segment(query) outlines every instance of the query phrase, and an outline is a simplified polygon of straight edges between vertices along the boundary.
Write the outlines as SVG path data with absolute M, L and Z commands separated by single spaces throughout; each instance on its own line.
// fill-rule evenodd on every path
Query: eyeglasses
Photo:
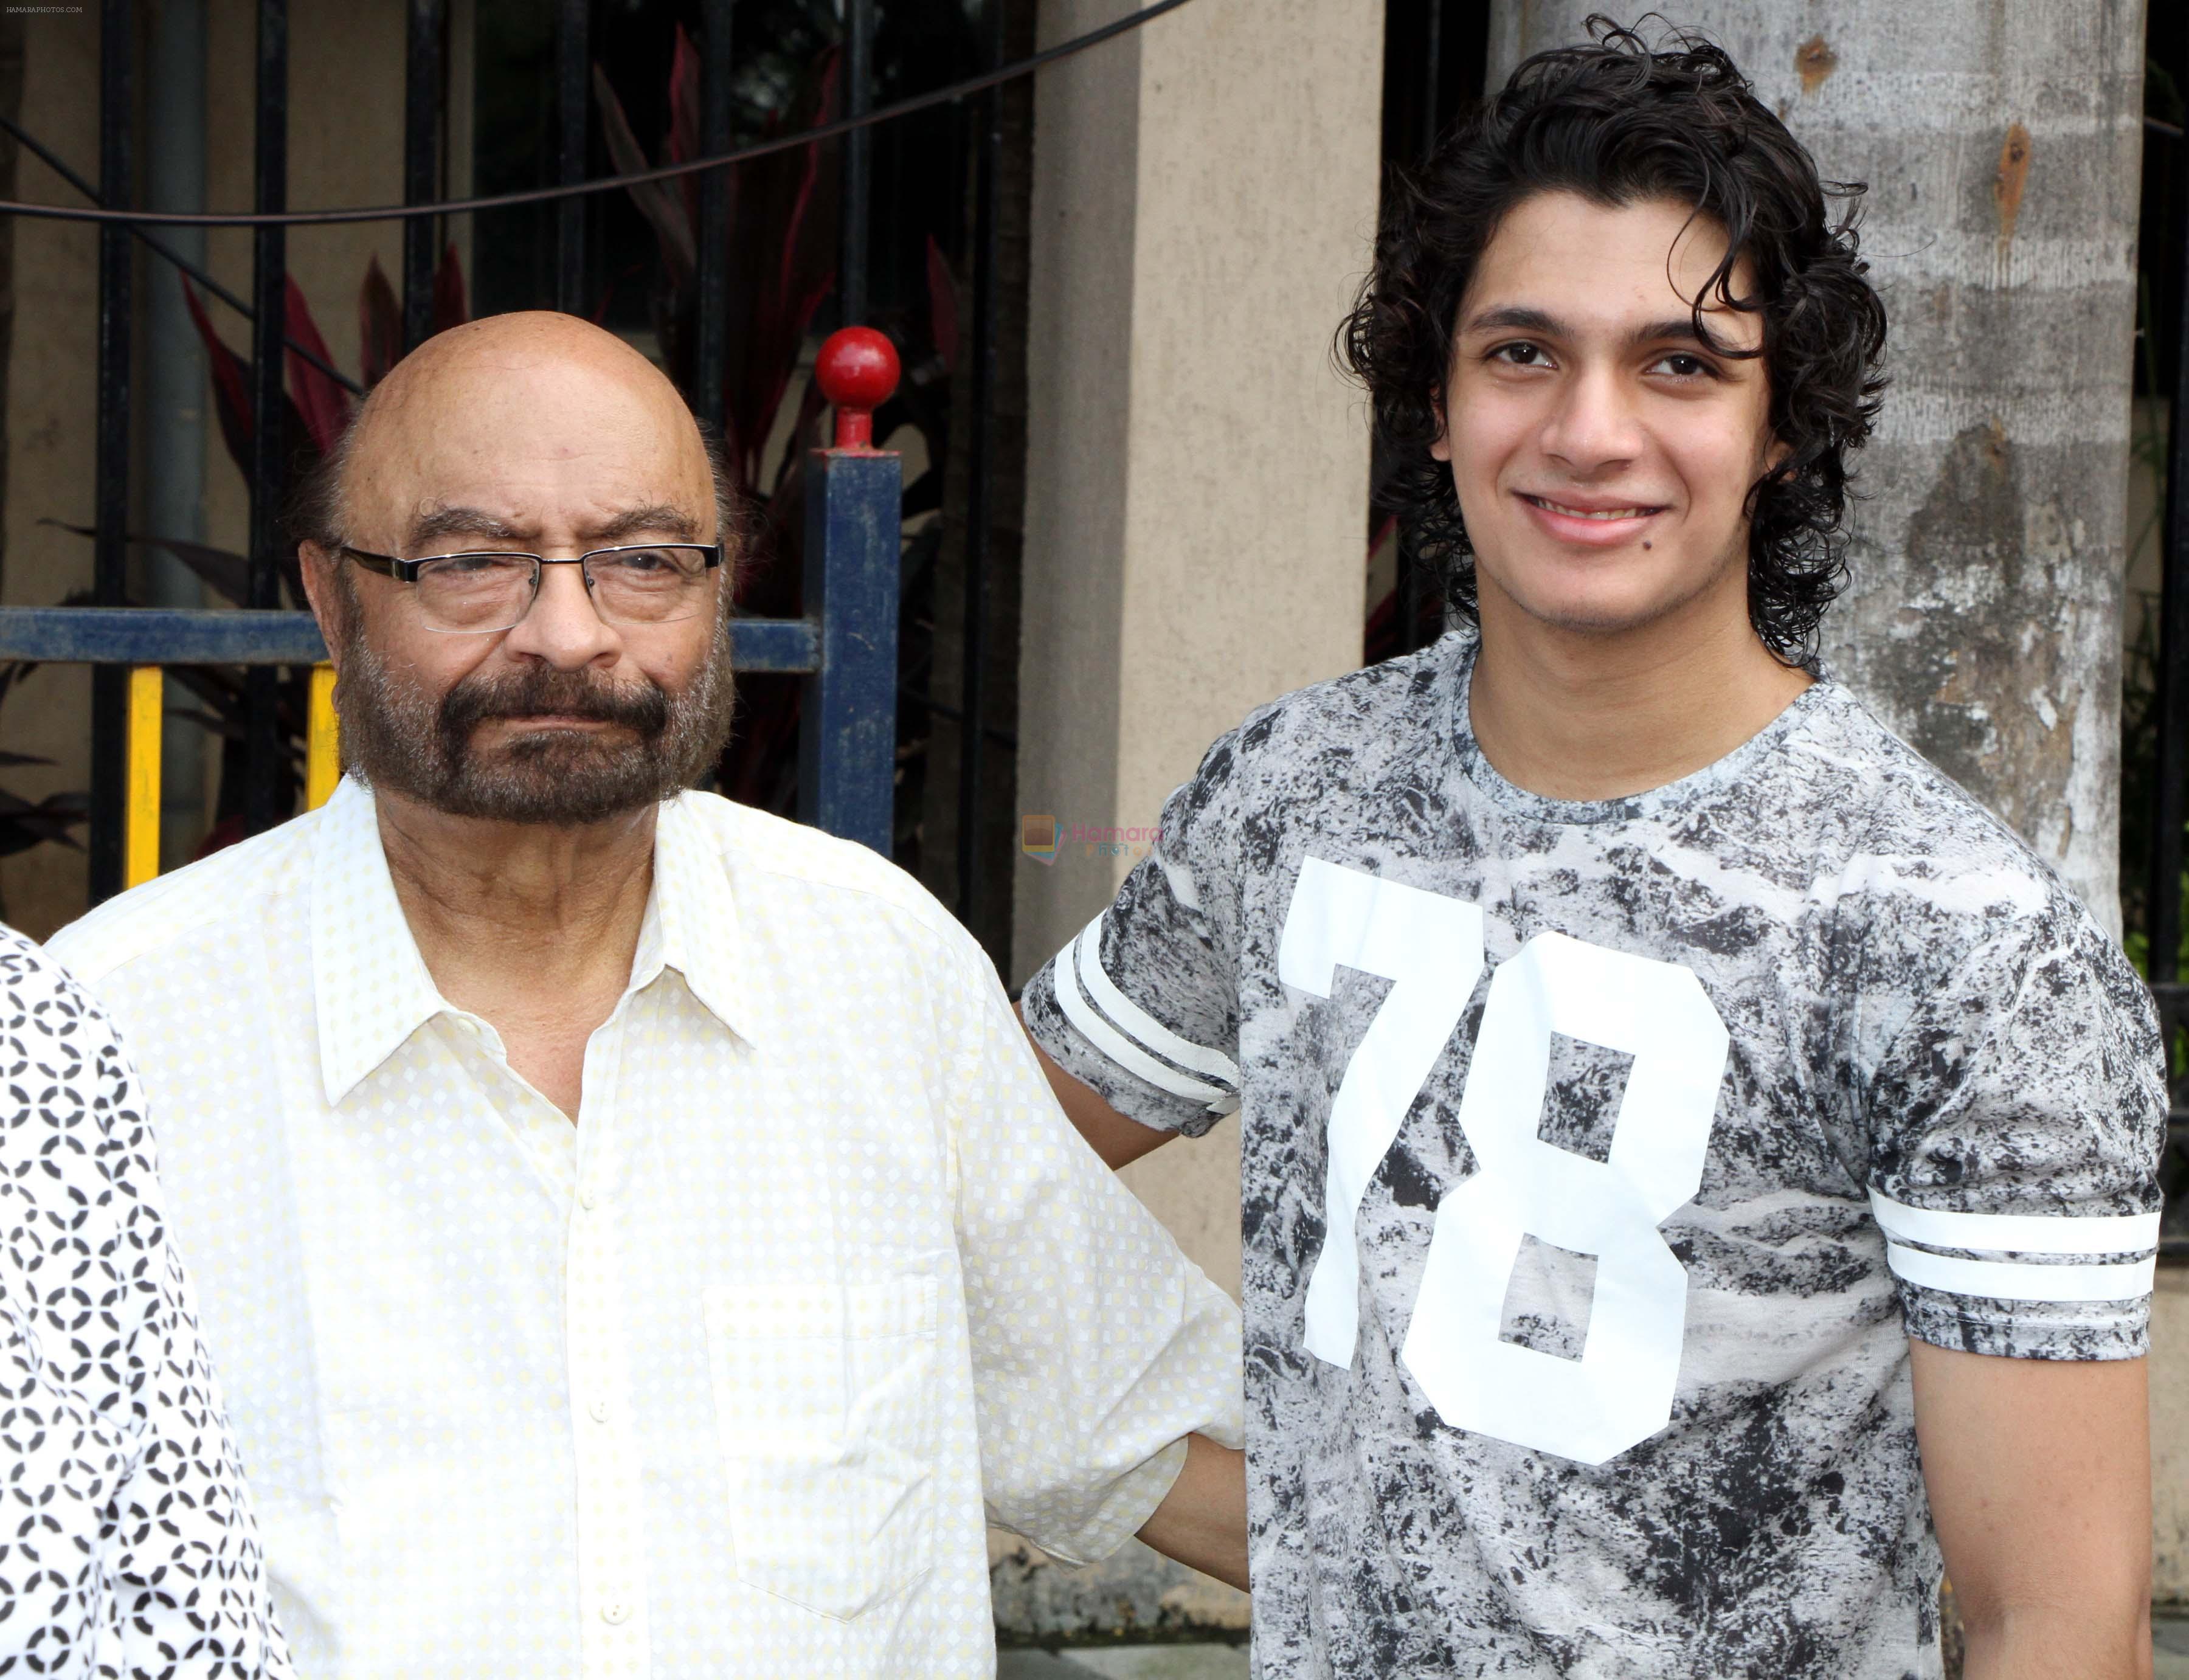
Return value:
M 529 553 L 472 551 L 408 560 L 345 546 L 341 552 L 362 567 L 414 586 L 426 629 L 445 633 L 493 633 L 512 628 L 526 616 L 538 594 L 543 566 L 578 564 L 596 611 L 605 624 L 620 627 L 646 626 L 694 617 L 707 605 L 706 575 L 723 563 L 720 544 L 670 543 L 625 546 L 593 550 L 573 559 L 552 559 Z

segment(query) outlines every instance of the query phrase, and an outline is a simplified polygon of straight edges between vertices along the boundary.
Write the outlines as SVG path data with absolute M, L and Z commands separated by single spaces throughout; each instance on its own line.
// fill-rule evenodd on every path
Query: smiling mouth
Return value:
M 1607 522 L 1643 518 L 1665 511 L 1661 506 L 1640 505 L 1609 508 L 1582 508 L 1562 503 L 1543 496 L 1522 493 L 1522 499 L 1543 510 L 1564 517 Z

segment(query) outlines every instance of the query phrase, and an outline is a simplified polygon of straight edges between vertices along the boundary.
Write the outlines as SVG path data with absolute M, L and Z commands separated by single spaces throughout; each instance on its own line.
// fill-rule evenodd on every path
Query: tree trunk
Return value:
M 2118 932 L 2120 626 L 2144 34 L 2143 0 L 2078 0 L 2027 6 L 1977 0 L 1692 0 L 1671 14 L 1723 44 L 1829 177 L 1868 182 L 1862 244 L 1891 314 L 1886 362 L 1893 380 L 1876 434 L 1859 457 L 1851 589 L 1824 621 L 1825 659 L 1894 729 L 2021 831 L 2113 931 Z M 1579 39 L 1599 0 L 1493 0 L 1491 86 L 1525 54 Z

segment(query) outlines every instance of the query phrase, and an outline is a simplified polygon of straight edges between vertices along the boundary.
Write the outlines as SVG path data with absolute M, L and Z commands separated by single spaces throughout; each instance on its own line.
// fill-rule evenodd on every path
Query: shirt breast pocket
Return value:
M 746 1584 L 827 1616 L 849 1621 L 910 1586 L 931 1567 L 938 1426 L 936 1279 L 913 1276 L 834 1284 L 794 1282 L 715 1286 L 704 1292 L 706 1332 L 717 1426 L 727 1476 L 737 1574 Z

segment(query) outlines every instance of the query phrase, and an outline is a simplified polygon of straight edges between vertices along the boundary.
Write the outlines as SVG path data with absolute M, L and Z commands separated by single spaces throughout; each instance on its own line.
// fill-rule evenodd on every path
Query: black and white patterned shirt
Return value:
M 2024 845 L 1826 680 L 1719 764 L 1649 794 L 1592 804 L 1551 801 L 1506 783 L 1473 743 L 1466 701 L 1474 643 L 1461 637 L 1286 698 L 1218 743 L 1165 809 L 1160 840 L 1106 912 L 1027 988 L 1026 1020 L 1049 1053 L 1136 1120 L 1195 1133 L 1240 1106 L 1256 1668 L 1262 1676 L 1935 1677 L 1939 1559 L 1917 1460 L 1906 1337 L 1989 1355 L 2099 1360 L 2145 1352 L 2164 1101 L 2151 1000 L 2118 949 Z
M 0 927 L 0 1675 L 172 1680 L 290 1676 L 290 1661 L 271 1616 L 257 1536 L 216 1383 L 200 1338 L 189 1282 L 168 1242 L 156 1176 L 153 1144 L 133 1072 L 104 1015 L 71 980 L 14 931 Z

